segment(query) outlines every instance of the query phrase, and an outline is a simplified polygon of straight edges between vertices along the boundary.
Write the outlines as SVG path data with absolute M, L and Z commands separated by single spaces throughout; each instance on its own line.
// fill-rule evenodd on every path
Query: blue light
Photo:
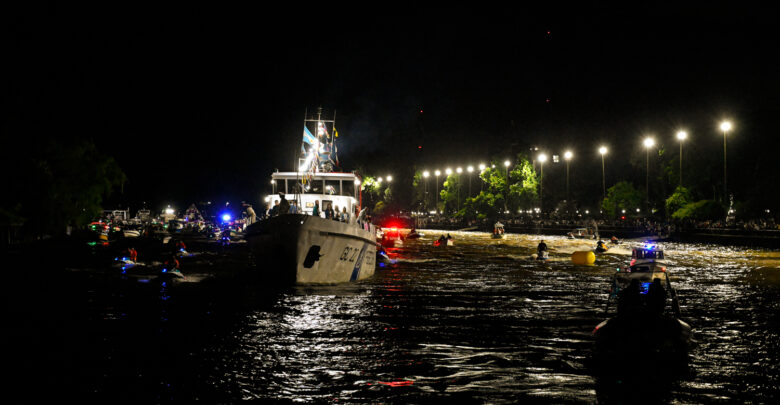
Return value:
M 162 273 L 167 273 L 167 269 L 162 269 Z
M 385 267 L 385 264 L 382 262 L 381 263 L 380 261 L 379 266 L 383 268 Z
M 229 222 L 231 219 L 232 218 L 230 214 L 224 213 L 226 214 L 223 214 L 221 218 L 222 218 L 223 222 Z
M 649 290 L 649 285 L 650 287 L 651 282 L 644 282 L 646 283 L 641 283 L 640 294 L 647 294 Z

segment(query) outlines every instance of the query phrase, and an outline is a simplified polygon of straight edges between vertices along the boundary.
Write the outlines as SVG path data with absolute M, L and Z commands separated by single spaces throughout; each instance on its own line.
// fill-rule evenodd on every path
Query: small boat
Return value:
M 433 242 L 433 246 L 438 247 L 454 246 L 454 242 L 452 238 L 445 238 L 443 236 Z
M 577 228 L 568 233 L 567 236 L 570 239 L 595 239 L 596 237 L 594 232 L 592 228 L 586 228 Z
M 504 232 L 505 232 L 503 223 L 497 222 L 494 224 L 494 228 L 493 233 L 491 237 L 494 239 L 499 239 L 503 238 Z
M 398 228 L 389 228 L 387 229 L 381 230 L 380 244 L 384 247 L 402 247 L 404 238 Z
M 684 359 L 692 339 L 692 327 L 681 319 L 679 302 L 676 291 L 671 284 L 663 258 L 662 250 L 654 246 L 644 246 L 633 249 L 631 265 L 617 269 L 612 281 L 612 286 L 607 301 L 605 313 L 609 312 L 611 301 L 617 301 L 617 313 L 597 325 L 593 331 L 595 342 L 594 356 L 600 365 L 623 363 L 628 359 L 637 360 L 679 360 Z

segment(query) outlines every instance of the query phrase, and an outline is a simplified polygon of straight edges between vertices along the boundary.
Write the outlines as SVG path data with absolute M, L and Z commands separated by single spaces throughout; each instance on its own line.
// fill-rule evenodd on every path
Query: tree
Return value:
M 678 186 L 675 191 L 670 197 L 666 199 L 665 204 L 665 208 L 667 216 L 671 216 L 678 210 L 684 206 L 690 203 L 693 199 L 690 192 L 686 187 Z
M 687 204 L 675 212 L 672 216 L 673 219 L 681 220 L 690 219 L 700 220 L 724 218 L 726 210 L 722 204 L 712 200 L 702 200 Z
M 55 141 L 50 141 L 41 148 L 33 150 L 31 155 L 19 158 L 20 166 L 17 174 L 21 179 L 16 186 L 6 189 L 17 198 L 11 209 L 17 219 L 22 221 L 28 234 L 37 236 L 62 234 L 67 226 L 82 228 L 101 214 L 103 201 L 117 188 L 121 189 L 127 178 L 114 159 L 99 152 L 93 142 L 84 141 L 68 144 Z
M 447 213 L 451 214 L 456 212 L 460 209 L 459 203 L 461 182 L 461 178 L 459 174 L 454 173 L 449 175 L 448 175 L 443 184 L 443 188 L 440 192 L 440 197 L 443 204 L 443 210 L 445 214 Z
M 643 198 L 642 193 L 635 189 L 631 183 L 624 181 L 616 184 L 608 189 L 607 196 L 602 202 L 602 208 L 609 216 L 613 217 L 623 210 L 632 211 L 641 205 Z
M 538 178 L 531 162 L 522 154 L 517 154 L 518 162 L 509 173 L 509 179 L 510 183 L 507 204 L 510 211 L 514 212 L 519 209 L 532 209 L 538 200 Z

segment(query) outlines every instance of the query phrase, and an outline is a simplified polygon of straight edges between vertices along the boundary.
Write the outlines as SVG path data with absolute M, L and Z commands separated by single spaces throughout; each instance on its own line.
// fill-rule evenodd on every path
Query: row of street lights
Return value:
M 732 125 L 729 121 L 725 121 L 720 124 L 720 128 L 723 133 L 724 143 L 724 202 L 728 200 L 727 183 L 727 148 L 726 139 L 727 133 L 732 129 Z M 646 205 L 649 210 L 649 151 L 655 144 L 655 140 L 651 137 L 646 137 L 643 142 L 646 149 Z M 688 135 L 686 131 L 677 131 L 676 136 L 680 143 L 680 174 L 679 185 L 682 186 L 683 182 L 682 172 L 683 168 L 682 160 L 683 154 L 683 142 L 687 139 Z M 601 156 L 602 166 L 602 186 L 603 198 L 606 198 L 605 162 L 604 157 L 608 152 L 608 148 L 603 145 L 599 147 L 598 151 Z M 564 158 L 566 162 L 566 199 L 569 200 L 570 196 L 569 169 L 570 167 L 570 162 L 573 157 L 573 153 L 567 150 L 564 154 Z M 540 163 L 540 207 L 542 206 L 543 186 L 543 170 L 544 164 L 547 160 L 547 155 L 542 153 L 537 156 L 537 159 Z M 434 173 L 436 177 L 436 205 L 438 208 L 438 177 L 442 174 L 438 169 Z M 511 163 L 508 159 L 504 163 L 506 170 L 506 181 L 507 192 L 509 187 L 508 176 L 508 169 Z M 430 175 L 430 171 L 423 171 L 423 177 L 427 179 Z M 468 166 L 466 170 L 471 174 L 474 170 L 474 166 Z M 480 173 L 486 168 L 486 164 L 479 164 Z M 471 176 L 469 176 L 469 196 L 471 196 Z M 460 166 L 455 170 L 459 175 L 463 171 Z M 453 172 L 449 168 L 445 170 L 448 176 Z M 427 180 L 425 183 L 425 192 L 427 196 Z

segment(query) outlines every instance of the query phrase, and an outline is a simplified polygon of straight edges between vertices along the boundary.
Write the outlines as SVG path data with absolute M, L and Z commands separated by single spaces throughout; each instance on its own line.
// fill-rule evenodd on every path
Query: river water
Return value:
M 422 230 L 425 236 L 390 252 L 396 263 L 378 269 L 375 276 L 362 282 L 335 286 L 264 288 L 261 277 L 250 280 L 238 277 L 191 286 L 148 285 L 128 287 L 128 281 L 88 288 L 68 298 L 62 309 L 52 308 L 52 318 L 60 319 L 46 331 L 59 339 L 54 349 L 38 350 L 30 362 L 53 364 L 41 380 L 79 398 L 141 402 L 193 401 L 229 403 L 247 400 L 294 402 L 385 403 L 420 403 L 432 400 L 451 400 L 484 403 L 538 402 L 543 403 L 731 403 L 771 403 L 780 391 L 780 252 L 690 244 L 663 244 L 671 278 L 681 299 L 682 313 L 694 329 L 694 343 L 685 369 L 654 370 L 638 379 L 602 377 L 591 368 L 592 330 L 603 319 L 609 281 L 617 266 L 627 263 L 633 242 L 626 242 L 597 257 L 595 266 L 574 266 L 569 259 L 572 251 L 593 249 L 593 242 L 544 236 L 551 251 L 549 262 L 530 261 L 540 236 L 508 235 L 499 241 L 482 232 L 452 232 L 456 245 L 438 249 L 431 245 L 440 232 Z M 259 266 L 251 272 L 272 271 Z

